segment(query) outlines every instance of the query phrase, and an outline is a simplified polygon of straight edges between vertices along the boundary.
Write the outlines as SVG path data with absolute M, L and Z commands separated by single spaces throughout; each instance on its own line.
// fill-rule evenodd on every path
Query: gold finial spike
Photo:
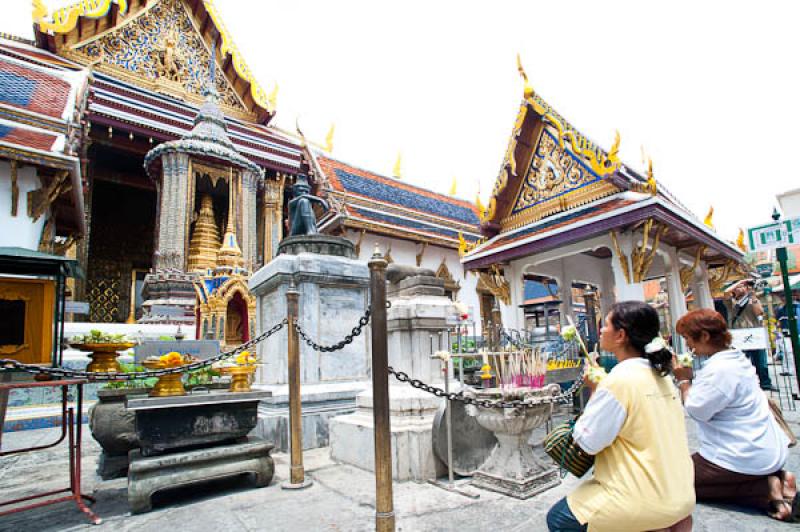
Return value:
M 521 59 L 519 53 L 517 53 L 517 65 L 518 71 L 524 81 L 524 97 L 527 98 L 531 97 L 533 95 L 534 91 L 532 87 L 529 82 L 527 75 L 522 65 Z
M 453 179 L 450 190 L 449 191 L 449 195 L 454 196 L 456 195 L 457 191 L 457 180 L 454 176 Z
M 268 97 L 268 101 L 270 106 L 273 110 L 276 108 L 277 94 L 278 96 L 279 86 L 277 82 L 276 82 L 274 87 Z
M 48 14 L 48 10 L 41 0 L 32 0 L 32 19 L 34 23 L 36 23 L 46 18 Z
M 475 204 L 477 208 L 479 215 L 479 217 L 482 217 L 485 211 L 485 208 L 482 203 L 481 200 L 480 195 L 480 191 L 476 196 L 476 200 Z
M 713 222 L 713 216 L 714 210 L 713 206 L 710 206 L 709 210 L 704 220 L 704 224 L 708 227 L 712 229 L 714 229 Z
M 742 228 L 739 228 L 739 233 L 736 242 L 737 247 L 743 252 L 747 252 L 747 248 L 745 244 L 745 236 L 744 232 Z
M 397 158 L 395 163 L 394 166 L 392 174 L 395 178 L 400 179 L 402 178 L 402 170 L 401 166 L 402 162 L 402 153 L 398 152 Z
M 608 154 L 608 160 L 614 163 L 619 162 L 619 149 L 621 138 L 619 130 L 615 130 L 615 139 L 610 150 Z
M 333 141 L 335 129 L 335 125 L 336 124 L 332 123 L 326 137 L 325 151 L 332 154 L 333 146 Z
M 299 116 L 296 116 L 296 130 L 301 140 L 301 144 L 302 148 L 306 148 L 307 147 L 307 143 L 306 138 L 303 132 L 300 127 L 299 118 Z
M 647 181 L 648 187 L 649 192 L 653 195 L 657 195 L 657 182 L 654 177 L 653 168 L 653 164 L 652 159 L 649 159 L 648 164 L 648 169 L 647 173 L 648 177 Z

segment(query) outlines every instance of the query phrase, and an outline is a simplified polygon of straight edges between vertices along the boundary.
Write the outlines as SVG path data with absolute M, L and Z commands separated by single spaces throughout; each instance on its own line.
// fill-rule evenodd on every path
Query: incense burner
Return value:
M 474 474 L 472 485 L 521 499 L 527 499 L 560 483 L 556 468 L 543 462 L 537 458 L 528 442 L 532 432 L 549 418 L 560 390 L 559 385 L 551 384 L 541 388 L 517 388 L 501 389 L 497 388 L 469 390 L 464 393 L 477 399 L 498 401 L 521 400 L 525 405 L 509 408 L 467 405 L 467 413 L 475 418 L 480 425 L 491 431 L 497 439 L 497 444 L 487 459 Z
M 89 356 L 92 360 L 87 366 L 86 371 L 90 372 L 105 373 L 117 373 L 121 372 L 121 367 L 116 358 L 121 354 L 118 352 L 130 349 L 137 344 L 130 342 L 118 342 L 116 343 L 71 343 L 70 345 L 73 349 L 92 352 Z

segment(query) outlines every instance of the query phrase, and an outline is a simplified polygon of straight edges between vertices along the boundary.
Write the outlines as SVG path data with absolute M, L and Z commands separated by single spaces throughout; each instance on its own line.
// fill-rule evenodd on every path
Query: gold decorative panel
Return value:
M 118 313 L 120 306 L 120 292 L 122 285 L 122 275 L 121 266 L 117 261 L 94 259 L 90 265 L 87 293 L 88 301 L 90 305 L 90 321 L 109 323 L 120 321 Z
M 44 364 L 50 361 L 53 342 L 55 283 L 50 280 L 10 278 L 0 278 L 0 315 L 2 319 L 0 326 L 0 357 L 9 357 L 24 363 Z
M 168 92 L 184 91 L 200 96 L 210 77 L 211 55 L 180 0 L 161 0 L 131 19 L 112 30 L 78 47 L 67 55 L 76 55 L 79 59 L 99 62 L 101 72 L 107 66 L 115 73 L 129 74 L 129 81 L 141 84 L 142 80 L 161 85 Z M 215 82 L 220 104 L 242 111 L 247 111 L 223 74 L 218 69 Z

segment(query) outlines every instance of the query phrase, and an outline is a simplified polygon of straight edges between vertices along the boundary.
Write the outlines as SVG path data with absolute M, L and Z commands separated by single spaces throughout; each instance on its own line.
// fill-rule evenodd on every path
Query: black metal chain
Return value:
M 575 392 L 583 385 L 582 378 L 577 378 L 569 389 L 559 394 L 551 396 L 532 397 L 524 400 L 502 400 L 480 399 L 464 395 L 462 391 L 448 393 L 441 388 L 427 384 L 420 380 L 412 378 L 406 373 L 395 369 L 390 366 L 387 371 L 399 381 L 408 383 L 412 387 L 452 401 L 459 401 L 464 403 L 487 408 L 533 408 L 548 403 L 561 403 L 566 404 L 570 402 Z
M 193 371 L 207 367 L 217 362 L 231 357 L 251 348 L 277 332 L 288 324 L 288 320 L 284 319 L 269 330 L 229 351 L 225 351 L 211 358 L 172 368 L 134 372 L 126 372 L 122 373 L 110 372 L 106 373 L 81 371 L 62 368 L 49 368 L 32 365 L 24 364 L 12 359 L 0 359 L 0 371 L 16 369 L 33 374 L 45 374 L 60 378 L 73 378 L 86 379 L 92 381 L 127 381 Z
M 370 319 L 371 312 L 368 307 L 363 316 L 359 317 L 358 325 L 352 328 L 351 333 L 345 336 L 343 340 L 335 344 L 328 346 L 322 345 L 317 343 L 311 339 L 298 323 L 295 323 L 295 327 L 300 338 L 315 351 L 328 352 L 333 352 L 341 350 L 347 345 L 351 344 L 356 337 L 360 335 Z

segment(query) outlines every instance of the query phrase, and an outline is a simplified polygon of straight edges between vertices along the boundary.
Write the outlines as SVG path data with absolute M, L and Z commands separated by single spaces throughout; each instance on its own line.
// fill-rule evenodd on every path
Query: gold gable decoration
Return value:
M 435 276 L 444 281 L 444 286 L 445 290 L 451 292 L 454 298 L 456 297 L 460 288 L 460 283 L 455 280 L 448 268 L 444 256 L 436 272 Z
M 499 265 L 493 264 L 489 271 L 482 271 L 478 272 L 479 278 L 477 286 L 477 291 L 487 291 L 497 298 L 505 305 L 510 305 L 510 283 L 505 279 L 503 270 Z
M 141 85 L 143 80 L 149 89 L 181 97 L 191 93 L 199 103 L 203 98 L 203 91 L 210 77 L 212 56 L 180 0 L 161 0 L 110 31 L 77 46 L 63 55 L 82 63 L 97 62 L 96 69 Z M 215 79 L 219 105 L 225 109 L 244 114 L 247 110 L 225 76 L 217 75 Z
M 45 21 L 48 12 L 41 0 L 33 0 L 32 18 L 35 23 L 39 24 L 41 31 L 59 33 L 66 33 L 75 28 L 80 17 L 84 17 L 97 19 L 107 15 L 113 3 L 117 3 L 119 7 L 119 14 L 124 16 L 128 10 L 127 0 L 83 0 L 57 10 L 53 12 L 51 21 Z

